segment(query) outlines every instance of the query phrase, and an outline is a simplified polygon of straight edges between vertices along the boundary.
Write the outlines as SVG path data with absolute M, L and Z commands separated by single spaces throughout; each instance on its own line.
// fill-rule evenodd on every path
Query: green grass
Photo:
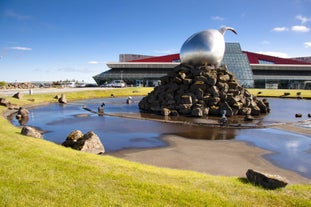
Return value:
M 112 94 L 117 97 L 128 96 L 140 96 L 145 95 L 154 89 L 150 87 L 132 87 L 130 88 L 111 89 L 105 90 L 106 89 L 100 90 L 92 90 L 73 92 L 57 92 L 37 94 L 25 94 L 23 95 L 23 99 L 19 100 L 11 97 L 6 97 L 9 101 L 15 104 L 22 105 L 29 105 L 27 104 L 33 105 L 45 103 L 56 102 L 58 101 L 54 98 L 56 95 L 65 94 L 68 101 L 78 100 L 83 99 L 100 98 L 107 97 L 111 97 L 111 93 Z
M 297 92 L 301 94 L 299 95 L 303 98 L 307 99 L 311 99 L 311 90 L 307 90 L 291 89 L 248 89 L 251 93 L 259 97 L 273 97 L 292 98 L 298 98 Z M 287 94 L 289 95 L 284 95 Z
M 190 171 L 174 170 L 140 164 L 108 156 L 100 156 L 72 150 L 47 141 L 23 136 L 19 133 L 20 129 L 11 125 L 8 120 L 1 116 L 0 123 L 0 206 L 136 206 L 311 206 L 311 185 L 290 185 L 285 188 L 276 190 L 267 190 L 254 186 L 243 179 L 235 177 L 226 177 L 214 176 Z M 106 92 L 86 92 L 66 94 L 69 100 L 110 96 L 112 91 Z M 51 94 L 38 94 L 30 96 L 38 103 L 53 101 Z M 133 95 L 129 89 L 113 90 L 114 95 Z M 27 100 L 15 101 L 20 104 L 29 104 Z M 0 113 L 4 111 L 5 107 L 0 107 Z

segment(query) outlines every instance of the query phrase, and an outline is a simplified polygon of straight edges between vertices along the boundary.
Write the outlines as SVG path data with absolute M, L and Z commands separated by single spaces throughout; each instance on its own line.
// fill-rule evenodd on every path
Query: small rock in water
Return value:
M 300 113 L 298 113 L 296 114 L 295 115 L 296 118 L 301 118 L 302 116 L 302 114 Z

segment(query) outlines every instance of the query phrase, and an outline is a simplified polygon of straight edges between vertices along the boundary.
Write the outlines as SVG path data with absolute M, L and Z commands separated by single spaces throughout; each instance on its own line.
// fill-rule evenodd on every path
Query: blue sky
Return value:
M 190 35 L 201 30 L 229 26 L 235 28 L 239 35 L 228 32 L 224 35 L 226 42 L 239 42 L 243 50 L 254 52 L 258 52 L 285 57 L 311 56 L 311 0 L 263 0 L 259 1 L 241 0 L 230 1 L 226 0 L 211 1 L 207 0 L 157 0 L 151 1 L 133 0 L 0 0 L 0 81 L 12 82 L 17 81 L 35 81 L 76 80 L 88 82 L 95 82 L 91 77 L 108 69 L 105 63 L 118 61 L 119 54 L 124 53 L 142 54 L 156 56 L 178 53 L 182 44 Z

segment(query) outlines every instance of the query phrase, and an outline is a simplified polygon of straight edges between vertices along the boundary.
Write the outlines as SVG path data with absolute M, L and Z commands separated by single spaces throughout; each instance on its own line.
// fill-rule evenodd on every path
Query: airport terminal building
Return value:
M 242 51 L 239 43 L 226 43 L 226 49 L 222 64 L 226 64 L 229 70 L 230 71 L 235 74 L 241 85 L 251 88 L 282 88 L 301 89 L 310 87 L 311 83 L 311 62 L 303 61 L 296 59 L 292 59 L 282 58 L 244 51 Z M 179 54 L 175 54 L 155 57 L 151 56 L 128 54 L 123 54 L 119 56 L 120 62 L 116 62 L 106 63 L 110 70 L 101 73 L 93 77 L 97 84 L 101 85 L 114 80 L 120 79 L 125 81 L 128 85 L 143 86 L 155 86 L 160 84 L 160 79 L 173 69 L 180 64 Z

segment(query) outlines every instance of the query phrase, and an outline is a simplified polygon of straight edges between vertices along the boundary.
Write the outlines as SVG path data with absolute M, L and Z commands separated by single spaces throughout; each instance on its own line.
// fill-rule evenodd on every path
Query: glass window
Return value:
M 264 60 L 260 59 L 258 60 L 259 64 L 275 64 L 275 62 Z

